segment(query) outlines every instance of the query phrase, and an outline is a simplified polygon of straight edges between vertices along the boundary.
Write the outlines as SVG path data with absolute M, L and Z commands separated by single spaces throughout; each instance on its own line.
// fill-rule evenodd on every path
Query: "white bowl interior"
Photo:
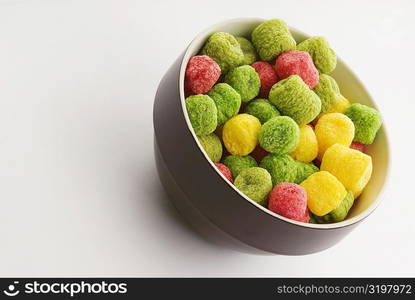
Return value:
M 225 178 L 215 167 L 199 143 L 199 148 L 220 176 L 238 192 L 243 197 L 259 208 L 276 217 L 301 226 L 325 229 L 335 228 L 350 225 L 364 218 L 372 212 L 380 202 L 380 194 L 385 186 L 388 172 L 389 158 L 389 152 L 388 141 L 384 123 L 377 135 L 374 143 L 367 147 L 367 153 L 372 157 L 373 165 L 373 171 L 372 176 L 368 184 L 353 206 L 346 219 L 342 222 L 330 224 L 310 224 L 294 221 L 276 214 L 259 205 L 244 195 L 225 179 Z M 264 20 L 256 18 L 242 18 L 240 19 L 234 19 L 217 24 L 210 27 L 198 35 L 191 43 L 187 49 L 182 62 L 179 81 L 181 98 L 183 110 L 189 128 L 197 142 L 197 137 L 193 130 L 187 115 L 185 104 L 184 89 L 184 74 L 188 60 L 193 56 L 198 54 L 208 37 L 213 33 L 218 31 L 222 31 L 230 33 L 236 36 L 244 36 L 249 38 L 253 29 Z M 339 85 L 342 94 L 352 102 L 358 102 L 373 107 L 377 109 L 375 102 L 357 77 L 338 56 L 338 60 L 336 68 L 331 75 L 335 78 Z M 302 41 L 309 37 L 300 31 L 290 27 L 290 30 L 297 43 Z

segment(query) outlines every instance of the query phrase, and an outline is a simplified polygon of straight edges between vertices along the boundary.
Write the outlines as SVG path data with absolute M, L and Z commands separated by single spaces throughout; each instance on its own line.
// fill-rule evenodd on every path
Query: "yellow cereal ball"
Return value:
M 351 105 L 348 99 L 346 99 L 343 95 L 339 95 L 338 101 L 327 110 L 326 113 L 336 113 L 334 112 L 340 113 L 344 113 L 349 106 Z
M 312 213 L 318 216 L 322 216 L 328 213 L 339 206 L 342 201 L 347 193 L 346 189 L 338 179 L 327 171 L 321 171 L 315 173 L 311 175 L 305 180 L 300 184 L 307 191 L 307 203 L 308 207 Z
M 247 155 L 254 150 L 258 142 L 258 137 L 261 125 L 260 121 L 255 117 L 251 115 L 247 114 L 240 114 L 233 117 L 226 122 L 223 128 L 222 135 L 223 141 L 225 146 L 229 153 L 236 155 Z
M 318 145 L 316 136 L 313 129 L 310 125 L 304 125 L 300 127 L 300 136 L 299 143 L 297 147 L 290 155 L 296 160 L 303 162 L 310 162 L 314 160 L 317 156 L 318 152 Z
M 362 191 L 367 184 L 371 176 L 373 167 L 371 157 L 361 152 L 340 144 L 336 144 L 328 148 L 322 159 L 321 169 L 329 172 L 335 176 L 346 188 L 352 192 L 355 198 L 359 196 Z
M 318 151 L 318 159 L 321 160 L 325 152 L 328 148 L 334 144 L 341 144 L 349 146 L 353 140 L 355 131 L 355 128 L 353 123 L 348 117 L 343 114 L 339 113 L 330 113 L 322 116 L 318 121 L 315 128 L 315 133 L 317 138 L 319 150 Z

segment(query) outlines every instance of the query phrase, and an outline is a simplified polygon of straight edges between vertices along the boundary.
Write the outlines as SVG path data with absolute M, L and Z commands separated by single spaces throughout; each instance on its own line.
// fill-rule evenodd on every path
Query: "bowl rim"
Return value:
M 255 209 L 259 209 L 263 212 L 273 217 L 291 224 L 305 228 L 309 228 L 319 230 L 328 230 L 350 226 L 361 221 L 371 214 L 376 209 L 380 203 L 386 187 L 389 183 L 389 174 L 391 159 L 388 134 L 383 121 L 382 127 L 386 141 L 386 157 L 387 161 L 385 169 L 385 176 L 384 183 L 381 187 L 376 197 L 370 205 L 361 213 L 349 219 L 337 223 L 321 224 L 305 223 L 290 219 L 275 213 L 263 206 L 255 202 L 240 191 L 224 176 L 210 159 L 200 143 L 194 131 L 187 113 L 185 104 L 184 85 L 184 76 L 188 60 L 194 55 L 190 54 L 196 49 L 195 44 L 202 40 L 206 40 L 209 34 L 216 28 L 232 23 L 248 22 L 252 23 L 256 22 L 261 23 L 268 19 L 252 17 L 244 17 L 242 18 L 234 18 L 215 23 L 207 27 L 196 35 L 187 47 L 180 63 L 178 82 L 179 91 L 182 110 L 188 129 L 193 137 L 201 152 L 210 165 L 234 191 L 241 197 L 248 201 Z M 356 80 L 363 90 L 368 96 L 373 107 L 379 110 L 371 95 L 359 78 L 337 54 L 337 60 L 341 62 L 344 67 Z M 311 36 L 293 27 L 289 26 L 290 31 L 307 37 Z

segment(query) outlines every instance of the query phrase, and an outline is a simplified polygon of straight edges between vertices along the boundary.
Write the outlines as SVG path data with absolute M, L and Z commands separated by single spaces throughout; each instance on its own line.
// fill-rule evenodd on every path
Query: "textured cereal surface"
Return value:
M 185 101 L 186 107 L 190 121 L 195 132 L 199 136 L 206 135 L 211 133 L 216 130 L 217 124 L 217 109 L 215 103 L 208 95 L 197 95 L 189 96 Z
M 305 51 L 309 53 L 313 60 L 314 64 L 320 73 L 326 74 L 330 74 L 335 68 L 337 63 L 337 59 L 336 54 L 329 44 L 327 40 L 323 37 L 312 37 L 302 42 L 297 45 L 297 50 Z
M 272 211 L 278 214 L 291 219 L 298 221 L 304 221 L 304 216 L 307 210 L 307 194 L 305 190 L 302 186 L 292 183 L 284 183 L 286 182 L 278 184 L 273 188 L 268 197 L 268 208 Z
M 317 156 L 318 152 L 318 145 L 317 138 L 313 129 L 310 125 L 302 125 L 299 129 L 299 141 L 298 145 L 295 149 L 290 155 L 296 160 L 303 162 L 310 162 L 314 160 Z
M 270 119 L 262 125 L 259 135 L 259 143 L 262 148 L 271 153 L 280 154 L 286 154 L 292 152 L 297 146 L 299 142 L 299 128 L 295 121 L 289 117 L 285 116 L 278 116 Z
M 248 168 L 257 167 L 258 165 L 255 159 L 249 155 L 245 156 L 235 155 L 229 155 L 223 160 L 223 164 L 227 166 L 230 170 L 234 179 L 238 176 L 240 172 Z
M 278 80 L 278 78 L 274 68 L 270 63 L 261 61 L 258 61 L 254 63 L 253 62 L 252 66 L 256 71 L 259 75 L 261 84 L 259 96 L 263 98 L 268 98 L 269 94 L 269 92 L 272 87 Z
M 244 55 L 243 65 L 249 65 L 253 63 L 258 60 L 258 55 L 253 45 L 247 38 L 241 37 L 236 37 L 236 39 L 240 45 L 241 48 Z
M 233 183 L 233 178 L 230 169 L 225 165 L 221 163 L 215 163 L 216 168 L 226 177 L 226 179 L 232 183 Z
M 345 197 L 342 201 L 339 206 L 327 214 L 323 216 L 319 217 L 320 216 L 315 216 L 315 218 L 316 222 L 321 224 L 328 223 L 334 223 L 342 221 L 346 218 L 348 213 L 350 209 L 353 205 L 354 201 L 353 193 L 349 191 L 348 191 Z
M 319 83 L 315 86 L 314 91 L 320 98 L 322 104 L 321 109 L 321 113 L 325 113 L 335 105 L 339 101 L 341 97 L 339 88 L 337 82 L 331 76 L 324 74 L 320 75 Z
M 279 19 L 274 19 L 263 22 L 259 25 L 253 30 L 252 35 L 252 41 L 262 61 L 271 61 L 275 59 L 278 55 L 286 51 L 293 50 L 296 48 L 296 43 L 291 34 L 286 23 Z
M 294 182 L 296 178 L 297 172 L 297 166 L 295 161 L 288 155 L 268 154 L 270 155 L 265 156 L 259 165 L 261 167 L 267 170 L 271 174 L 273 185 L 283 182 Z
M 276 72 L 279 79 L 284 79 L 292 75 L 296 75 L 300 76 L 307 85 L 312 89 L 318 84 L 319 80 L 319 75 L 318 71 L 314 65 L 310 54 L 304 51 L 293 50 L 282 53 L 278 56 L 276 60 L 275 67 Z
M 359 142 L 365 144 L 372 144 L 376 136 L 376 135 L 382 124 L 382 118 L 379 112 L 372 108 L 362 104 L 354 103 L 346 110 L 345 114 L 352 120 L 354 124 L 356 129 L 354 141 Z
M 328 213 L 339 206 L 342 201 L 347 193 L 345 188 L 339 180 L 334 176 L 328 172 L 324 171 L 320 171 L 311 175 L 304 181 L 301 184 L 307 192 L 308 200 L 308 207 L 312 213 L 318 216 L 322 216 Z
M 226 74 L 230 69 L 234 68 L 243 64 L 244 59 L 244 55 L 239 43 L 234 36 L 228 33 L 222 32 L 216 32 L 211 35 L 208 39 L 201 52 L 202 55 L 206 55 L 210 57 L 216 61 L 221 68 L 222 74 Z
M 258 137 L 261 126 L 260 121 L 255 117 L 248 114 L 238 114 L 227 121 L 223 127 L 222 136 L 224 144 L 229 153 L 236 155 L 240 155 L 244 156 L 247 155 L 254 150 L 258 142 Z
M 319 150 L 318 155 L 318 159 L 321 160 L 326 150 L 331 146 L 335 144 L 340 144 L 344 145 L 349 146 L 353 140 L 355 131 L 354 123 L 345 115 L 340 113 L 330 113 L 322 116 L 318 121 L 315 128 L 315 133 L 317 138 Z
M 240 95 L 243 102 L 249 101 L 255 98 L 259 94 L 260 86 L 260 79 L 258 74 L 253 67 L 246 65 L 231 69 L 225 77 L 225 82 L 234 88 Z
M 372 161 L 371 157 L 357 150 L 355 150 L 343 145 L 336 144 L 327 149 L 327 150 L 323 157 L 321 165 L 321 170 L 327 171 L 334 175 L 346 188 L 352 192 L 355 198 L 359 196 L 370 179 L 372 172 Z
M 299 184 L 305 180 L 311 175 L 319 171 L 320 171 L 319 168 L 312 163 L 307 163 L 299 161 L 296 161 L 296 177 L 294 181 L 295 183 Z
M 239 189 L 243 193 L 251 199 L 256 202 L 264 206 L 267 204 L 267 197 L 272 188 L 272 183 L 270 174 L 266 170 L 258 167 L 254 167 L 243 170 L 235 179 L 234 183 L 235 187 Z
M 202 136 L 199 136 L 198 139 L 206 153 L 213 162 L 219 162 L 221 159 L 222 155 L 222 151 L 223 151 L 221 142 L 219 138 L 216 134 L 212 133 L 211 134 Z
M 298 75 L 292 75 L 276 83 L 271 89 L 269 96 L 270 102 L 275 105 L 281 114 L 288 116 L 295 120 L 300 126 L 310 122 L 320 113 L 321 107 L 321 103 L 320 99 L 303 81 Z
M 273 117 L 280 116 L 280 114 L 276 107 L 272 104 L 266 99 L 257 99 L 250 102 L 249 103 L 246 107 L 244 112 L 248 114 L 252 115 L 256 117 L 260 120 L 261 124 L 263 124 Z
M 208 94 L 214 101 L 217 108 L 217 118 L 218 126 L 223 125 L 227 120 L 236 115 L 239 111 L 241 104 L 241 98 L 238 92 L 234 90 L 231 86 L 225 83 L 219 83 L 214 86 L 209 92 Z
M 185 75 L 185 88 L 187 93 L 194 94 L 202 94 L 208 92 L 215 83 L 219 78 L 221 74 L 221 70 L 218 64 L 211 58 L 207 56 L 193 56 L 189 61 L 186 68 Z

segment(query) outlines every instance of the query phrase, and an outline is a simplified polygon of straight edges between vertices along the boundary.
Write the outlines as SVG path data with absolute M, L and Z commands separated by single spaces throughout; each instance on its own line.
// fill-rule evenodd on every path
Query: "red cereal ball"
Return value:
M 298 221 L 301 221 L 299 222 L 309 223 L 310 221 L 310 217 L 308 208 L 307 206 L 306 211 L 302 219 Z
M 307 85 L 312 89 L 318 84 L 319 80 L 319 75 L 318 71 L 315 66 L 309 53 L 303 51 L 293 50 L 282 53 L 276 60 L 275 68 L 277 75 L 280 80 L 284 79 L 292 75 L 296 75 L 300 76 Z
M 215 163 L 215 165 L 220 172 L 232 183 L 233 183 L 233 180 L 231 172 L 229 168 L 225 165 L 221 163 Z
M 294 220 L 303 222 L 305 219 L 305 213 L 307 209 L 307 197 L 306 190 L 302 186 L 292 183 L 283 182 L 278 184 L 273 188 L 268 197 L 268 208 L 272 211 L 283 216 Z
M 363 153 L 365 153 L 366 148 L 365 144 L 364 144 L 357 142 L 352 142 L 350 146 L 351 149 L 354 149 L 359 151 Z
M 258 145 L 257 145 L 255 149 L 250 153 L 250 157 L 251 156 L 259 163 L 261 162 L 263 158 L 269 154 L 271 154 L 268 152 Z
M 221 74 L 221 70 L 219 66 L 213 59 L 208 56 L 203 55 L 201 56 L 195 56 L 190 59 L 187 65 L 185 75 L 185 89 L 186 93 L 197 94 L 202 94 L 208 92 L 216 82 L 219 78 Z
M 258 74 L 260 78 L 261 85 L 259 97 L 268 99 L 269 92 L 271 88 L 278 80 L 277 74 L 271 64 L 270 64 L 266 62 L 259 61 L 254 63 L 251 66 L 255 69 Z

